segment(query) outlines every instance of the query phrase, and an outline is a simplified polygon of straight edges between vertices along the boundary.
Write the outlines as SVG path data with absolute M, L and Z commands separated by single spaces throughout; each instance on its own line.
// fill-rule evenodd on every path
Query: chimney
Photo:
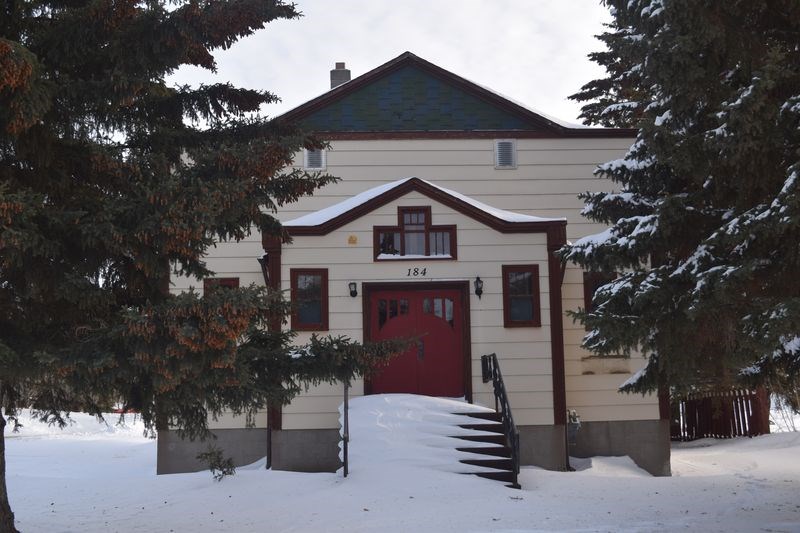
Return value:
M 342 84 L 347 82 L 351 80 L 350 74 L 350 70 L 345 68 L 345 62 L 335 62 L 335 69 L 330 71 L 330 77 L 331 89 L 332 89 Z

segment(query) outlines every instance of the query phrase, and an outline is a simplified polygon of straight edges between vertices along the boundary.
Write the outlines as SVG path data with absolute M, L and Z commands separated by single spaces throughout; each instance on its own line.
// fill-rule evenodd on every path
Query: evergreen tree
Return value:
M 569 98 L 579 102 L 586 102 L 582 108 L 579 117 L 587 124 L 608 127 L 635 127 L 641 116 L 641 110 L 636 101 L 641 97 L 637 92 L 636 71 L 633 67 L 635 58 L 628 54 L 622 55 L 620 44 L 631 37 L 629 25 L 624 19 L 626 13 L 618 13 L 611 23 L 604 25 L 609 29 L 596 37 L 607 47 L 603 51 L 589 53 L 589 59 L 604 67 L 608 73 L 608 77 L 591 81 L 584 85 L 579 92 Z
M 590 270 L 619 274 L 596 292 L 592 310 L 576 313 L 590 328 L 583 346 L 600 355 L 643 353 L 649 357 L 646 368 L 626 384 L 622 390 L 644 392 L 666 384 L 679 393 L 702 385 L 765 384 L 776 390 L 797 390 L 800 382 L 800 138 L 800 3 L 794 0 L 608 0 L 613 16 L 612 33 L 602 39 L 610 49 L 595 59 L 609 67 L 607 78 L 588 85 L 574 98 L 583 101 L 599 98 L 609 111 L 598 110 L 596 103 L 584 106 L 584 115 L 596 124 L 608 115 L 639 127 L 637 138 L 624 158 L 601 165 L 596 174 L 618 184 L 618 193 L 585 193 L 584 216 L 611 227 L 606 232 L 579 240 L 562 251 L 564 257 Z M 629 116 L 617 115 L 621 102 Z
M 98 414 L 118 402 L 141 413 L 149 429 L 169 422 L 191 436 L 205 435 L 207 417 L 224 409 L 250 414 L 271 404 L 283 404 L 306 384 L 365 373 L 376 359 L 393 351 L 389 344 L 368 348 L 344 339 L 315 339 L 303 353 L 316 357 L 293 357 L 290 333 L 265 328 L 286 316 L 287 306 L 278 295 L 257 287 L 170 296 L 166 290 L 170 272 L 202 278 L 211 274 L 202 258 L 215 241 L 239 241 L 255 230 L 282 237 L 280 225 L 272 215 L 277 207 L 309 194 L 335 178 L 290 169 L 293 154 L 303 148 L 320 148 L 322 143 L 291 125 L 268 120 L 259 114 L 260 107 L 277 99 L 272 93 L 237 88 L 229 84 L 172 87 L 164 78 L 183 64 L 214 70 L 213 50 L 227 48 L 272 20 L 297 18 L 295 7 L 278 0 L 185 1 L 83 0 L 9 0 L 0 6 L 0 405 L 13 422 L 15 409 L 32 406 L 42 418 L 63 424 L 65 411 L 80 408 Z M 0 532 L 15 531 L 5 486 L 4 417 L 0 415 Z

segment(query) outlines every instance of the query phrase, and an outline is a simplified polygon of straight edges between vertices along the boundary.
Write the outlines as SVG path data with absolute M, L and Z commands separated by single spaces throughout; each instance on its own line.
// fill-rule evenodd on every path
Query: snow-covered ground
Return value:
M 629 458 L 596 458 L 574 462 L 583 470 L 566 474 L 525 467 L 521 475 L 522 491 L 505 488 L 501 483 L 456 473 L 460 470 L 451 428 L 442 429 L 461 420 L 448 413 L 472 408 L 456 401 L 404 395 L 385 395 L 353 399 L 351 413 L 350 476 L 265 471 L 263 461 L 237 471 L 236 475 L 215 483 L 209 472 L 155 476 L 155 442 L 142 437 L 142 425 L 132 424 L 126 428 L 101 426 L 88 417 L 73 415 L 77 424 L 62 431 L 24 420 L 26 426 L 18 435 L 6 432 L 9 493 L 22 532 L 69 532 L 344 531 L 350 532 L 537 531 L 800 531 L 800 433 L 781 433 L 755 438 L 723 441 L 703 440 L 674 446 L 672 456 L 673 478 L 654 478 L 637 468 Z

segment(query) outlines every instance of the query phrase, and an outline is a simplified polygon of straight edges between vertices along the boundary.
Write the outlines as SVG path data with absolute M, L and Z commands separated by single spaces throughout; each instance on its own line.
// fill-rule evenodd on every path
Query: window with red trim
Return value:
M 541 326 L 541 315 L 539 281 L 539 266 L 535 264 L 526 265 L 502 265 L 504 327 L 536 327 Z
M 601 272 L 584 272 L 583 275 L 584 299 L 584 308 L 586 312 L 590 312 L 594 310 L 593 298 L 596 291 L 602 286 L 613 280 L 617 277 L 615 273 Z M 589 329 L 587 325 L 586 329 Z
M 328 269 L 290 269 L 292 311 L 291 318 L 291 328 L 299 331 L 323 331 L 328 330 Z
M 239 278 L 205 278 L 203 281 L 204 294 L 207 294 L 214 290 L 221 288 L 227 289 L 234 288 L 234 289 L 239 287 Z
M 398 207 L 398 226 L 377 226 L 373 228 L 374 236 L 374 260 L 416 259 L 420 258 L 441 259 L 456 259 L 456 225 L 431 225 L 431 209 L 429 205 L 422 207 Z

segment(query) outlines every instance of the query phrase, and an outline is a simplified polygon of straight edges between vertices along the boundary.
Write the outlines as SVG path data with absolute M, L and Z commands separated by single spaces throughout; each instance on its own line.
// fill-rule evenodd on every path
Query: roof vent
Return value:
M 310 150 L 306 149 L 304 153 L 304 169 L 324 169 L 326 165 L 325 156 L 325 151 L 321 149 L 314 150 Z
M 515 141 L 513 140 L 495 140 L 495 168 L 502 169 L 511 169 L 516 168 L 516 154 Z
M 335 62 L 335 69 L 330 71 L 330 84 L 331 89 L 350 81 L 351 77 L 350 70 L 345 68 L 345 62 Z

